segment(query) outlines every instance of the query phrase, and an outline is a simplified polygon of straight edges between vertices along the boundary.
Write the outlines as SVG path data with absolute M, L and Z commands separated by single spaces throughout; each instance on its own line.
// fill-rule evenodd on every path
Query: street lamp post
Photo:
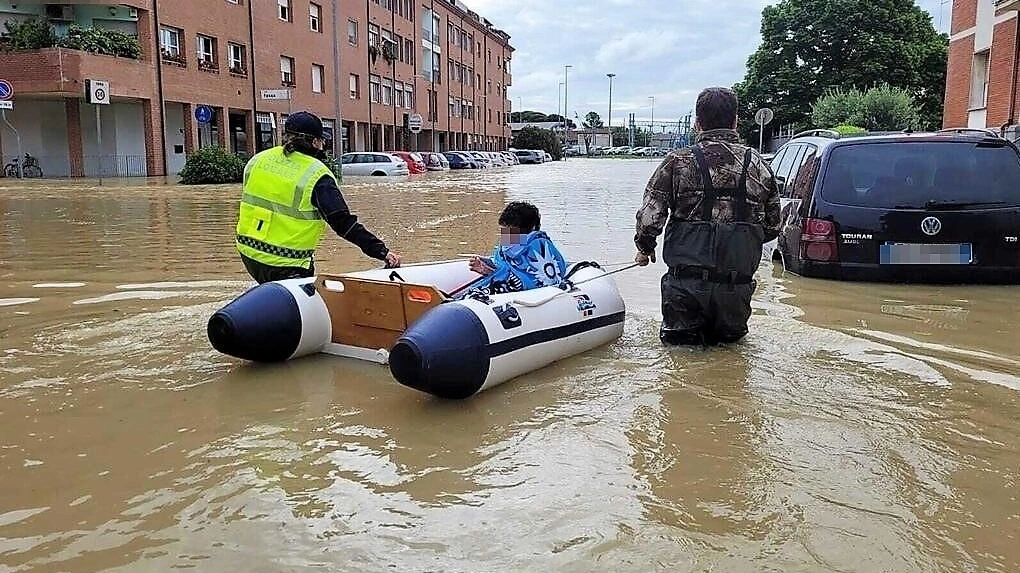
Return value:
M 613 147 L 613 139 L 611 119 L 612 119 L 612 90 L 613 78 L 617 75 L 614 73 L 609 73 L 605 75 L 609 78 L 609 99 L 608 118 L 607 122 L 609 134 L 609 147 Z
M 650 132 L 648 143 L 650 147 L 652 144 L 652 137 L 654 134 L 654 108 L 655 100 L 654 96 L 648 96 L 651 103 L 651 121 Z
M 563 98 L 564 112 L 563 116 L 564 122 L 564 148 L 568 142 L 567 133 L 568 135 L 568 121 L 567 117 L 568 113 L 568 71 L 573 65 L 564 65 L 564 83 Z M 563 151 L 563 160 L 566 161 L 566 153 Z

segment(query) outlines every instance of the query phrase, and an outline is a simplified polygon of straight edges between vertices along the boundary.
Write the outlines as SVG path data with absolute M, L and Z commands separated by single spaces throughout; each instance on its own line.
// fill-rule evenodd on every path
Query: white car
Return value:
M 387 153 L 377 152 L 352 152 L 341 155 L 341 171 L 343 176 L 408 176 L 409 172 L 406 162 L 398 156 Z
M 487 152 L 486 154 L 492 161 L 494 166 L 499 167 L 508 167 L 512 164 L 500 153 L 494 152 Z
M 482 168 L 489 168 L 494 167 L 493 160 L 482 152 L 478 151 L 471 152 L 467 152 L 481 165 Z

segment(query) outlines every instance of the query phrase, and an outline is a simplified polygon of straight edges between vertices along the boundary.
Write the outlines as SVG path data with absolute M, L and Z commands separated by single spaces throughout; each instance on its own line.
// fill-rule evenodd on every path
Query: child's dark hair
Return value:
M 519 228 L 522 233 L 530 233 L 540 229 L 541 219 L 538 208 L 531 203 L 517 201 L 507 204 L 501 214 L 498 223 L 504 226 L 510 226 Z

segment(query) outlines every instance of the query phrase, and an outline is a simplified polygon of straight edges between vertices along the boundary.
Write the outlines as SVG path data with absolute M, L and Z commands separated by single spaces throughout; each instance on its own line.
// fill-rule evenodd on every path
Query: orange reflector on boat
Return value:
M 412 289 L 407 292 L 407 297 L 409 301 L 427 304 L 428 303 L 432 302 L 432 294 L 430 291 L 419 289 Z

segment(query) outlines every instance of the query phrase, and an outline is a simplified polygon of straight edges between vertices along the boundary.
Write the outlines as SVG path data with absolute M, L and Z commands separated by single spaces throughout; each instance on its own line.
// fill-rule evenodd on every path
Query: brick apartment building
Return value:
M 954 0 L 953 5 L 945 102 L 944 127 L 1004 128 L 1009 129 L 1020 121 L 1020 85 L 1018 81 L 1018 40 L 1020 0 Z
M 337 151 L 392 150 L 506 149 L 510 138 L 508 87 L 511 83 L 509 36 L 458 0 L 125 0 L 81 0 L 61 4 L 0 0 L 0 23 L 45 18 L 61 37 L 77 26 L 120 31 L 136 38 L 142 50 L 139 59 L 90 53 L 64 46 L 5 52 L 0 59 L 0 77 L 14 85 L 14 109 L 6 114 L 18 133 L 23 151 L 38 157 L 46 176 L 84 176 L 105 175 L 152 176 L 178 173 L 190 151 L 215 144 L 245 156 L 277 144 L 288 113 L 308 109 L 322 117 L 330 135 L 338 132 Z M 112 104 L 102 107 L 102 149 L 99 150 L 94 107 L 84 101 L 86 79 L 109 80 Z M 0 155 L 5 163 L 18 154 L 17 139 L 7 125 L 0 125 Z M 416 112 L 423 117 L 422 133 L 412 134 L 406 127 L 407 117 Z

